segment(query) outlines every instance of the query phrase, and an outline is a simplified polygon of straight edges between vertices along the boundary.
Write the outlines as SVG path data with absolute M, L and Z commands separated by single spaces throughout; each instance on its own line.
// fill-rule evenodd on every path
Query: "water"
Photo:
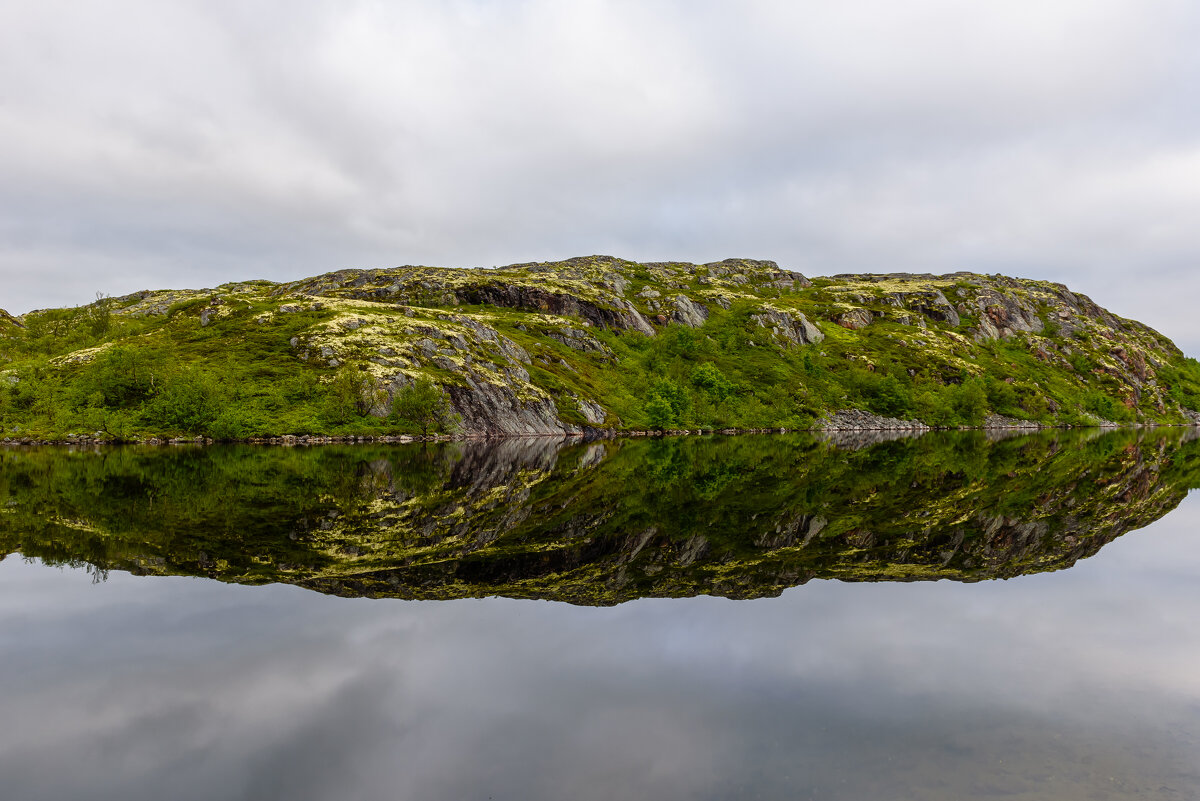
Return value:
M 1167 432 L 991 441 L 978 436 L 932 438 L 852 449 L 801 437 L 588 445 L 385 449 L 7 452 L 1 465 L 0 586 L 0 766 L 5 799 L 315 799 L 804 798 L 837 799 L 1184 799 L 1200 797 L 1200 631 L 1200 500 L 1194 493 L 1197 444 Z M 740 600 L 689 594 L 703 581 Z M 877 581 L 941 576 L 963 581 Z

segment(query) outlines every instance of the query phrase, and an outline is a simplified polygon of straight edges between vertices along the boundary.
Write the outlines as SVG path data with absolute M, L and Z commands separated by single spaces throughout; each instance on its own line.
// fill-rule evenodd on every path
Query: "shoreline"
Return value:
M 1092 430 L 1111 431 L 1129 429 L 1175 428 L 1200 428 L 1200 420 L 1177 423 L 1146 422 L 1128 423 L 1100 422 L 1088 425 L 1050 425 L 1012 419 L 990 419 L 981 426 L 931 427 L 919 421 L 882 418 L 853 410 L 843 410 L 832 418 L 806 428 L 708 428 L 655 430 L 633 429 L 585 429 L 579 432 L 504 433 L 495 432 L 418 435 L 278 435 L 219 440 L 204 436 L 188 437 L 149 437 L 128 440 L 90 437 L 51 439 L 4 437 L 0 442 L 0 447 L 83 446 L 145 445 L 158 446 L 242 444 L 246 445 L 296 447 L 355 444 L 405 444 L 437 442 L 476 442 L 498 440 L 550 438 L 560 440 L 598 441 L 625 438 L 655 438 L 701 436 L 726 436 L 807 433 L 836 439 L 839 434 L 894 434 L 896 438 L 917 437 L 936 431 L 976 431 L 1018 434 L 1050 430 Z M 842 416 L 853 412 L 853 423 Z

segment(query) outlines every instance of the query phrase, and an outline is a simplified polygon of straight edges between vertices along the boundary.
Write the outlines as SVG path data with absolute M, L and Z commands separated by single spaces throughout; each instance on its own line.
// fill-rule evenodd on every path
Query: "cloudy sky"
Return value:
M 813 275 L 855 271 L 982 271 L 1059 280 L 1170 335 L 1193 355 L 1200 353 L 1200 160 L 1200 6 L 1186 0 L 1021 0 L 984 4 L 939 0 L 740 0 L 512 0 L 247 2 L 230 0 L 0 1 L 0 305 L 15 313 L 146 288 L 205 286 L 246 278 L 291 279 L 344 267 L 483 266 L 602 253 L 640 260 L 758 257 Z

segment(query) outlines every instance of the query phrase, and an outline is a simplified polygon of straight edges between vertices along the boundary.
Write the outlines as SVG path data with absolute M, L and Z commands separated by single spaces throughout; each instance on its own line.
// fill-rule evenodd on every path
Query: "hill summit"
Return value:
M 1061 284 L 993 275 L 855 274 L 811 279 L 769 261 L 734 259 L 700 265 L 677 262 L 637 263 L 604 255 L 491 269 L 412 267 L 343 270 L 294 282 L 247 281 L 209 289 L 144 291 L 75 308 L 0 315 L 0 424 L 8 438 L 94 436 L 119 439 L 192 435 L 229 439 L 263 436 L 424 434 L 449 430 L 482 435 L 575 434 L 587 431 L 806 428 L 850 410 L 931 427 L 1200 422 L 1200 363 L 1186 357 L 1166 337 L 1140 323 L 1118 317 Z

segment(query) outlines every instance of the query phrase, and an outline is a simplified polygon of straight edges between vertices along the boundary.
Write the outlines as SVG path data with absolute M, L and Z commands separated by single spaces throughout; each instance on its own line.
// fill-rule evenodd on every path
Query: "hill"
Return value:
M 997 417 L 1034 424 L 1183 423 L 1200 421 L 1200 362 L 1185 357 L 1167 338 L 1141 323 L 1117 317 L 1061 284 L 968 273 L 945 275 L 841 275 L 810 280 L 770 262 L 735 259 L 709 264 L 639 263 L 597 256 L 492 269 L 403 268 L 341 271 L 290 283 L 250 281 L 201 290 L 144 291 L 79 307 L 0 316 L 0 423 L 7 438 L 206 436 L 221 439 L 286 435 L 364 436 L 456 430 L 477 435 L 566 434 L 597 430 L 806 428 L 845 408 L 942 427 L 979 426 Z

